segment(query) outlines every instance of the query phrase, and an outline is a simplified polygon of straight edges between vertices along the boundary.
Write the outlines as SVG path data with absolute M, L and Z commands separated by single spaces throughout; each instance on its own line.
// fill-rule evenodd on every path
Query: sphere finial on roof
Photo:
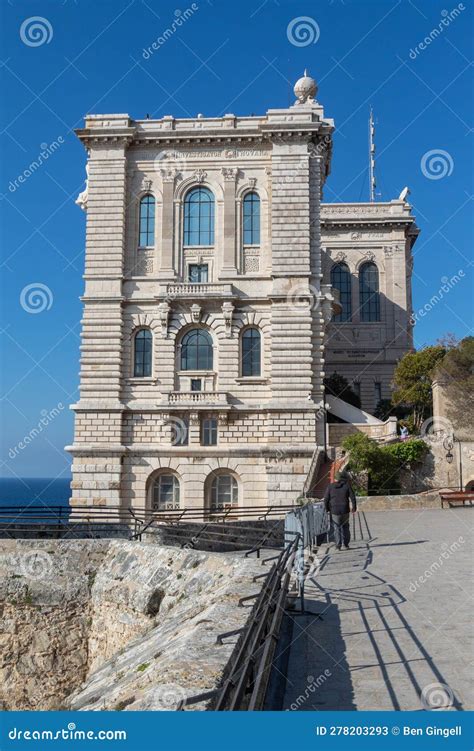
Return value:
M 313 101 L 317 93 L 318 89 L 316 82 L 311 76 L 308 76 L 307 69 L 305 69 L 303 77 L 297 81 L 294 87 L 294 92 L 297 99 L 297 103 L 303 104 L 308 101 Z

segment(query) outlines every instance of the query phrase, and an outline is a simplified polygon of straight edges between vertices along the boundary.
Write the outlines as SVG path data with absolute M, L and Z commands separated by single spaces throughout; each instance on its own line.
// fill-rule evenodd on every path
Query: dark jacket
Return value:
M 330 512 L 335 515 L 345 514 L 349 513 L 352 506 L 352 511 L 356 511 L 356 497 L 350 483 L 345 480 L 340 480 L 328 485 L 324 498 L 325 510 Z

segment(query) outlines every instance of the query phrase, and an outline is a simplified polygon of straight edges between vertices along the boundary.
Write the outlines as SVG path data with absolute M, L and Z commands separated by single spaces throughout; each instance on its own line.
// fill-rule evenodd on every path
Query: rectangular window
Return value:
M 202 390 L 202 380 L 200 379 L 191 379 L 191 391 L 194 392 L 198 392 Z
M 208 264 L 190 264 L 188 271 L 188 281 L 191 283 L 208 283 Z
M 201 425 L 201 444 L 205 446 L 210 446 L 217 445 L 217 418 L 203 418 Z
M 381 401 L 382 397 L 382 386 L 380 382 L 375 382 L 374 385 L 374 396 L 375 406 Z

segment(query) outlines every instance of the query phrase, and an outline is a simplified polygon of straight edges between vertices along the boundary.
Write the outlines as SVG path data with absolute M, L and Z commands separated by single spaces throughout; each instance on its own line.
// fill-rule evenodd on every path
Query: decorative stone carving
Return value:
M 255 178 L 249 178 L 248 183 L 250 188 L 253 189 L 256 187 L 257 183 L 257 179 Z
M 140 249 L 137 253 L 137 258 L 136 265 L 134 270 L 134 274 L 140 276 L 145 276 L 149 274 L 153 273 L 154 265 L 154 251 L 146 249 Z
M 191 316 L 193 323 L 199 323 L 201 319 L 202 310 L 200 305 L 194 303 L 191 307 Z
M 88 192 L 89 174 L 89 163 L 88 161 L 85 168 L 86 174 L 85 187 L 83 191 L 79 194 L 75 202 L 82 210 L 87 211 Z
M 169 317 L 171 308 L 168 302 L 163 302 L 158 305 L 158 310 L 163 338 L 168 338 L 168 331 Z
M 203 169 L 199 169 L 195 171 L 193 176 L 196 182 L 201 183 L 205 180 L 207 176 L 207 172 Z
M 357 240 L 361 238 L 362 237 L 362 233 L 360 232 L 352 232 L 351 235 L 351 239 L 353 240 Z
M 144 179 L 142 182 L 142 190 L 146 191 L 150 191 L 152 187 L 152 180 L 148 179 Z
M 226 412 L 221 412 L 223 413 L 218 413 L 218 425 L 223 426 L 227 425 L 228 421 L 228 413 Z
M 386 257 L 389 258 L 393 256 L 393 248 L 390 246 L 384 246 L 383 250 Z
M 222 168 L 222 176 L 223 174 L 225 180 L 235 180 L 237 176 L 238 172 L 238 168 L 234 167 L 226 167 Z
M 174 182 L 175 179 L 178 173 L 176 169 L 172 167 L 167 167 L 169 168 L 162 168 L 160 171 L 162 178 L 163 182 Z
M 371 251 L 366 251 L 364 255 L 364 259 L 368 261 L 373 262 L 375 259 L 375 254 Z
M 232 325 L 234 306 L 231 302 L 224 302 L 222 306 L 222 311 L 224 319 L 225 329 L 227 337 L 231 337 L 232 333 Z
M 314 101 L 318 88 L 315 80 L 307 74 L 307 70 L 305 69 L 303 77 L 298 80 L 294 86 L 294 92 L 297 99 L 297 104 L 303 104 L 309 101 L 310 102 Z
M 198 412 L 190 412 L 189 417 L 189 423 L 190 425 L 195 427 L 200 425 L 200 417 Z
M 342 251 L 340 251 L 335 255 L 334 260 L 335 261 L 339 263 L 345 262 L 347 258 L 347 254 Z
M 244 258 L 244 273 L 258 273 L 260 270 L 260 260 L 258 255 L 254 254 L 245 253 Z

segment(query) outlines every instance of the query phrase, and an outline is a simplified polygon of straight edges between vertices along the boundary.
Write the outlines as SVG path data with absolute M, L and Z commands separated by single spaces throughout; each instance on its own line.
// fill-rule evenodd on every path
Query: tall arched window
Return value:
M 230 474 L 216 474 L 212 480 L 210 491 L 210 509 L 211 513 L 217 512 L 238 506 L 238 485 L 236 479 Z
M 260 198 L 256 192 L 250 192 L 245 195 L 243 203 L 243 245 L 260 245 Z
M 211 191 L 206 188 L 199 187 L 191 189 L 186 195 L 184 203 L 184 245 L 189 246 L 210 245 L 214 245 L 214 197 Z
M 134 341 L 134 377 L 150 377 L 152 374 L 152 346 L 153 340 L 152 333 L 147 329 L 141 329 L 135 334 Z
M 182 340 L 181 345 L 180 369 L 184 371 L 208 370 L 212 370 L 213 366 L 213 345 L 211 336 L 205 329 L 192 329 L 185 334 Z
M 162 473 L 157 476 L 153 482 L 151 503 L 153 511 L 162 511 L 175 510 L 180 508 L 180 487 L 178 478 L 174 474 L 168 473 L 169 474 Z
M 359 292 L 360 318 L 361 322 L 373 322 L 380 321 L 380 310 L 379 289 L 378 270 L 376 265 L 371 262 L 367 262 L 360 267 L 359 274 Z
M 250 327 L 243 330 L 241 337 L 241 374 L 243 377 L 250 376 L 261 376 L 261 335 L 259 331 L 256 327 Z
M 139 247 L 145 247 L 154 246 L 155 222 L 155 200 L 154 196 L 150 194 L 146 194 L 141 198 L 140 203 L 139 228 Z
M 331 270 L 331 286 L 339 291 L 340 295 L 340 301 L 342 308 L 340 313 L 333 315 L 333 322 L 339 322 L 350 321 L 352 317 L 351 294 L 351 276 L 348 266 L 344 263 L 337 263 Z

